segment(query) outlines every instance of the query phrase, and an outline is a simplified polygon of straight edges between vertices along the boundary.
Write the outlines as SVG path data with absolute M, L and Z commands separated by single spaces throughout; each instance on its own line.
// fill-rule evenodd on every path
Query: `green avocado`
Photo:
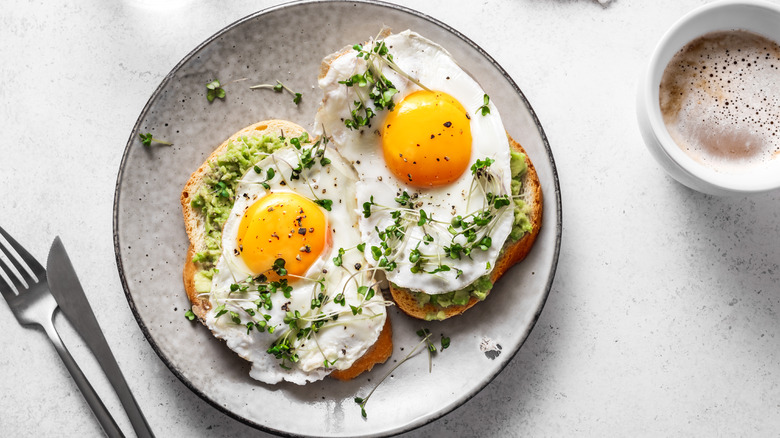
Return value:
M 251 168 L 268 154 L 286 145 L 286 140 L 275 135 L 265 135 L 261 137 L 253 137 L 245 136 L 232 141 L 218 158 L 210 163 L 210 168 L 203 178 L 203 183 L 191 202 L 193 208 L 200 211 L 204 219 L 206 238 L 206 250 L 195 255 L 192 261 L 199 264 L 202 269 L 207 271 L 213 269 L 221 253 L 221 236 L 223 226 L 234 203 L 235 192 L 239 179 Z M 205 291 L 210 290 L 210 273 L 208 278 L 201 278 L 196 276 L 196 289 L 201 290 L 209 279 L 209 287 Z
M 481 301 L 485 299 L 493 286 L 489 274 L 483 276 L 464 288 L 459 290 L 437 295 L 429 295 L 422 292 L 412 292 L 420 308 L 429 303 L 433 305 L 437 311 L 426 314 L 426 320 L 443 320 L 445 316 L 444 311 L 438 310 L 454 305 L 466 305 L 472 296 Z M 532 225 L 528 217 L 529 208 L 523 200 L 515 198 L 514 203 L 514 221 L 510 236 L 504 244 L 504 248 L 517 241 L 532 229 Z M 520 152 L 511 151 L 510 166 L 512 176 L 511 193 L 513 197 L 520 195 L 522 187 L 522 179 L 527 171 L 526 155 Z

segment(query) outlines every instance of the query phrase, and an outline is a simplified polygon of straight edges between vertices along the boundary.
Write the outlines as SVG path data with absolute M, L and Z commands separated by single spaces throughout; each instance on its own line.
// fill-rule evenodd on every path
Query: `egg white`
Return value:
M 316 116 L 316 126 L 329 135 L 340 153 L 353 164 L 358 174 L 357 193 L 358 207 L 372 200 L 377 205 L 401 207 L 395 200 L 404 190 L 411 196 L 417 196 L 416 206 L 435 219 L 449 223 L 455 215 L 465 216 L 483 207 L 484 193 L 471 190 L 472 175 L 469 169 L 453 184 L 430 188 L 413 187 L 395 177 L 384 162 L 380 130 L 389 111 L 379 110 L 368 126 L 353 130 L 346 127 L 343 120 L 351 118 L 351 109 L 356 98 L 355 89 L 338 83 L 366 70 L 366 61 L 348 52 L 344 55 L 328 59 L 331 63 L 326 75 L 318 81 L 325 96 Z M 402 70 L 433 91 L 442 91 L 456 98 L 470 115 L 470 124 L 473 141 L 469 166 L 488 157 L 496 161 L 489 167 L 498 180 L 501 193 L 511 193 L 510 149 L 501 117 L 493 103 L 489 104 L 490 114 L 484 116 L 476 110 L 483 105 L 484 90 L 460 67 L 446 50 L 416 33 L 407 30 L 384 39 L 395 62 Z M 417 247 L 421 253 L 457 269 L 434 274 L 410 272 L 409 256 L 424 235 L 423 227 L 409 226 L 407 230 L 408 238 L 397 259 L 397 269 L 386 273 L 388 280 L 398 286 L 431 294 L 439 294 L 463 288 L 482 276 L 491 272 L 502 246 L 512 230 L 513 216 L 511 207 L 500 210 L 490 235 L 493 243 L 489 250 L 474 249 L 470 257 L 464 256 L 459 259 L 443 258 L 443 247 L 451 244 L 452 235 L 446 231 L 446 226 L 426 226 L 426 233 L 434 235 L 434 242 Z M 366 258 L 373 263 L 370 247 L 380 245 L 379 232 L 394 223 L 390 209 L 378 209 L 367 218 L 359 217 L 361 235 L 367 243 Z M 386 66 L 382 72 L 399 91 L 393 99 L 396 103 L 421 88 Z M 455 242 L 464 243 L 460 235 Z M 367 106 L 374 107 L 369 98 Z
M 332 149 L 326 149 L 325 156 L 332 162 L 322 167 L 318 162 L 310 169 L 304 169 L 300 179 L 290 179 L 291 169 L 299 164 L 298 152 L 293 147 L 284 147 L 256 164 L 263 171 L 259 174 L 251 168 L 243 177 L 236 190 L 236 200 L 223 229 L 222 254 L 216 266 L 218 271 L 213 277 L 209 300 L 212 306 L 206 316 L 206 323 L 216 337 L 224 339 L 230 348 L 252 364 L 250 377 L 272 385 L 283 380 L 301 384 L 322 379 L 333 370 L 349 368 L 378 338 L 386 319 L 385 304 L 379 293 L 364 303 L 362 314 L 352 315 L 349 305 L 359 306 L 364 299 L 357 291 L 357 283 L 371 285 L 372 279 L 362 253 L 353 248 L 361 242 L 355 211 L 354 184 L 356 177 L 350 165 Z M 257 308 L 250 303 L 259 297 L 258 292 L 230 292 L 230 287 L 252 276 L 236 250 L 236 236 L 243 214 L 254 202 L 267 194 L 284 191 L 293 192 L 310 199 L 329 199 L 333 201 L 330 211 L 326 211 L 333 245 L 325 250 L 305 274 L 310 279 L 324 278 L 325 293 L 331 298 L 321 308 L 322 312 L 340 312 L 338 321 L 330 327 L 325 326 L 312 339 L 301 341 L 295 350 L 300 360 L 296 363 L 287 362 L 288 369 L 281 367 L 280 360 L 266 352 L 288 327 L 284 320 L 287 311 L 299 311 L 302 315 L 311 311 L 311 299 L 321 290 L 318 283 L 304 279 L 294 282 L 290 298 L 285 298 L 281 291 L 271 294 L 272 309 L 257 312 L 270 315 L 267 325 L 275 328 L 274 333 L 253 329 L 248 332 L 245 323 L 253 319 L 241 308 Z M 239 315 L 242 324 L 236 324 L 227 313 L 217 318 L 217 308 L 221 305 Z M 341 267 L 336 266 L 333 260 L 340 248 L 346 249 Z M 335 303 L 332 298 L 343 291 L 346 302 L 345 306 Z M 275 176 L 266 182 L 266 172 L 269 167 L 274 169 Z M 326 367 L 323 361 L 335 359 L 335 363 Z M 269 186 L 268 190 L 261 185 L 264 180 Z

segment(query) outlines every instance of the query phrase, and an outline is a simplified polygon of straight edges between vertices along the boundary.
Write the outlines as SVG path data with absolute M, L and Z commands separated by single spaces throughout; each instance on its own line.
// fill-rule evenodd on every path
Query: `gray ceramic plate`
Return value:
M 559 187 L 551 150 L 535 114 L 514 81 L 480 48 L 453 29 L 420 13 L 388 4 L 338 1 L 288 4 L 256 13 L 226 27 L 187 55 L 163 81 L 144 108 L 129 139 L 118 174 L 114 214 L 115 249 L 119 271 L 129 304 L 148 340 L 171 371 L 204 400 L 238 420 L 270 432 L 295 435 L 344 436 L 386 435 L 413 429 L 441 417 L 470 399 L 496 376 L 518 351 L 537 319 L 551 287 L 559 252 L 561 232 L 561 211 Z M 310 129 L 320 96 L 315 84 L 321 57 L 376 34 L 384 24 L 398 31 L 410 28 L 447 48 L 463 67 L 480 82 L 500 110 L 509 133 L 525 147 L 539 172 L 545 197 L 544 224 L 534 249 L 524 262 L 510 270 L 486 300 L 462 316 L 443 322 L 425 323 L 392 311 L 395 350 L 389 362 L 350 382 L 328 379 L 301 387 L 290 384 L 270 386 L 249 379 L 249 367 L 203 326 L 183 317 L 189 304 L 182 285 L 181 270 L 188 245 L 178 200 L 185 181 L 217 145 L 240 128 L 263 119 L 283 117 Z M 415 331 L 424 326 L 451 338 L 451 347 L 434 358 L 433 372 L 429 373 L 427 354 L 418 355 L 397 369 L 376 391 L 367 406 L 368 418 L 363 419 L 353 397 L 366 395 L 377 381 L 419 341 Z M 278 79 L 305 94 L 298 107 L 288 95 L 266 90 L 250 90 L 248 86 Z M 205 84 L 216 77 L 224 84 L 226 99 L 208 103 Z M 173 142 L 174 146 L 143 147 L 138 139 L 139 131 Z

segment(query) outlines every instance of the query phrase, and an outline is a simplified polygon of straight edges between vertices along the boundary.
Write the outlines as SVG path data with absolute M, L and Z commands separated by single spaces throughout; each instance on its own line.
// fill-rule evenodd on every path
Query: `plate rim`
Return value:
M 365 4 L 397 10 L 425 20 L 455 36 L 475 50 L 483 57 L 504 77 L 526 106 L 540 135 L 544 149 L 549 158 L 554 188 L 556 212 L 555 245 L 549 278 L 547 282 L 538 307 L 534 312 L 531 322 L 525 329 L 519 344 L 506 361 L 490 376 L 480 388 L 453 405 L 416 419 L 387 432 L 382 436 L 392 436 L 411 431 L 440 419 L 468 402 L 483 390 L 509 365 L 525 343 L 538 320 L 549 296 L 557 269 L 562 239 L 562 199 L 557 169 L 547 136 L 531 104 L 510 75 L 480 46 L 463 34 L 447 24 L 422 12 L 407 7 L 378 0 L 295 0 L 264 8 L 236 20 L 226 25 L 188 52 L 165 76 L 146 102 L 133 127 L 120 160 L 113 200 L 113 240 L 116 263 L 124 294 L 133 315 L 149 345 L 165 365 L 188 389 L 217 410 L 238 421 L 255 429 L 285 437 L 293 437 L 302 436 L 261 424 L 238 414 L 225 407 L 194 386 L 163 353 L 144 322 L 141 318 L 129 289 L 120 253 L 119 229 L 119 213 L 120 189 L 130 150 L 136 143 L 135 136 L 154 102 L 181 67 L 192 59 L 205 47 L 229 31 L 246 22 L 281 9 L 293 8 L 301 5 L 343 3 Z

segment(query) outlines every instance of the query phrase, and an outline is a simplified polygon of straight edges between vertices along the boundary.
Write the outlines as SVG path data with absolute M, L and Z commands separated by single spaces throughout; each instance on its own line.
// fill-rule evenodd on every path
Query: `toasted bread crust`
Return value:
M 199 296 L 195 288 L 195 276 L 200 270 L 197 264 L 192 261 L 195 254 L 205 249 L 205 239 L 204 222 L 200 213 L 191 206 L 191 201 L 202 185 L 204 176 L 210 169 L 210 163 L 224 153 L 231 142 L 243 136 L 253 137 L 260 137 L 267 134 L 283 134 L 287 138 L 298 137 L 305 133 L 305 129 L 294 123 L 282 120 L 266 120 L 249 126 L 235 133 L 212 152 L 202 165 L 193 173 L 183 189 L 180 199 L 186 229 L 190 242 L 183 268 L 183 281 L 186 293 L 192 305 L 192 311 L 205 326 L 205 318 L 210 306 L 209 298 Z M 354 362 L 352 366 L 345 370 L 336 370 L 329 375 L 339 380 L 349 380 L 364 372 L 372 369 L 375 364 L 382 363 L 388 359 L 392 353 L 392 330 L 388 314 L 386 320 L 378 339 L 361 358 Z
M 494 284 L 507 270 L 524 259 L 530 251 L 542 226 L 543 196 L 538 175 L 530 159 L 521 145 L 508 136 L 510 145 L 513 150 L 524 153 L 526 157 L 527 171 L 523 181 L 523 198 L 530 207 L 528 218 L 532 225 L 532 230 L 517 241 L 505 248 L 503 252 L 497 260 L 491 273 L 491 280 Z M 424 320 L 428 314 L 443 311 L 445 319 L 461 314 L 481 301 L 472 296 L 465 305 L 454 305 L 443 308 L 427 303 L 421 308 L 413 294 L 407 289 L 395 287 L 391 284 L 389 289 L 396 304 L 403 312 L 412 317 Z
M 393 350 L 391 321 L 388 313 L 385 323 L 376 342 L 371 346 L 367 352 L 356 361 L 353 364 L 350 368 L 343 370 L 335 370 L 329 376 L 338 380 L 344 381 L 353 379 L 363 372 L 370 371 L 374 365 L 385 362 L 391 355 Z

